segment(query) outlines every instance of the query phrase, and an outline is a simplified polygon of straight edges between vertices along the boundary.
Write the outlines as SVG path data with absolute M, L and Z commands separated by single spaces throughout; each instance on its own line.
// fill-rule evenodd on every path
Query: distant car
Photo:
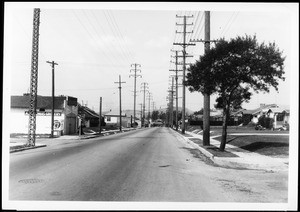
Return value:
M 158 119 L 154 121 L 152 125 L 154 127 L 160 127 L 164 125 L 163 121 L 160 119 Z

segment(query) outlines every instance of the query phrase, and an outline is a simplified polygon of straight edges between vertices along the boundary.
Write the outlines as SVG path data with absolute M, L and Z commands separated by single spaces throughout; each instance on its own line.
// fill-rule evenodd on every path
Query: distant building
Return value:
M 275 129 L 283 127 L 284 124 L 289 124 L 289 121 L 290 113 L 289 109 L 286 109 L 278 107 L 276 108 L 268 108 L 270 109 L 266 112 L 266 116 L 272 118 L 273 118 L 274 121 L 273 126 Z
M 274 120 L 274 124 L 273 125 L 275 129 L 278 128 L 282 127 L 283 124 L 288 124 L 289 122 L 289 109 L 280 107 L 278 105 L 274 104 L 260 104 L 260 107 L 252 110 L 249 110 L 243 109 L 237 112 L 236 115 L 238 115 L 242 114 L 243 124 L 246 125 L 250 122 L 256 124 L 261 116 L 265 116 L 273 119 Z
M 104 113 L 104 121 L 106 122 L 106 126 L 107 125 L 119 126 L 120 120 L 120 112 L 118 111 L 111 111 Z M 131 117 L 127 117 L 125 113 L 123 113 L 121 114 L 122 120 L 122 126 L 125 127 L 130 127 L 130 122 Z
M 78 113 L 77 98 L 69 96 L 56 96 L 54 103 L 54 131 L 55 135 L 66 135 L 75 134 L 77 131 L 77 117 Z M 10 124 L 10 134 L 28 134 L 29 114 L 29 106 L 30 98 L 29 94 L 25 94 L 22 96 L 11 96 L 11 108 L 10 113 L 11 117 Z M 36 134 L 51 134 L 51 125 L 52 103 L 52 96 L 37 96 L 37 102 L 36 125 Z
M 83 105 L 78 104 L 78 116 L 84 123 L 82 124 L 86 127 L 99 127 L 99 114 L 92 110 L 86 106 L 81 106 Z

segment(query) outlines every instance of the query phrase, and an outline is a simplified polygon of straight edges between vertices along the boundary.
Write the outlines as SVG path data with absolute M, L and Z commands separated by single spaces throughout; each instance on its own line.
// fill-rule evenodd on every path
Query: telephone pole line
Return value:
M 55 89 L 55 80 L 54 76 L 55 72 L 54 74 L 55 65 L 59 65 L 53 61 L 46 61 L 46 62 L 51 64 L 52 68 L 52 106 L 51 121 L 51 136 L 49 137 L 53 138 L 54 136 L 54 111 L 55 103 L 54 105 L 55 99 L 55 93 L 54 95 Z
M 203 94 L 204 98 L 203 115 L 203 145 L 210 145 L 210 125 L 209 121 L 210 115 L 210 96 L 207 92 Z M 205 30 L 204 40 L 189 40 L 192 42 L 204 42 L 205 52 L 207 54 L 210 49 L 210 43 L 213 42 L 215 43 L 219 41 L 217 40 L 210 40 L 210 11 L 205 11 L 205 21 L 204 32 Z
M 182 70 L 178 70 L 178 65 L 180 65 L 180 63 L 178 63 L 178 59 L 179 57 L 183 57 L 184 56 L 179 56 L 178 53 L 179 51 L 178 50 L 176 51 L 170 50 L 173 52 L 175 52 L 175 56 L 170 56 L 175 58 L 175 70 L 169 70 L 171 71 L 175 71 L 175 84 L 176 90 L 175 94 L 176 94 L 175 100 L 176 104 L 176 115 L 175 113 L 176 124 L 175 122 L 176 131 L 178 131 L 178 86 L 179 88 L 178 81 L 178 71 L 184 71 Z M 185 57 L 194 57 L 191 55 L 185 55 Z M 171 62 L 173 62 L 172 60 Z
M 173 105 L 174 89 L 174 77 L 172 77 L 172 81 L 171 90 L 169 90 L 170 94 L 170 104 L 169 102 L 170 108 L 170 125 L 173 129 Z
M 142 115 L 143 113 L 142 120 L 142 126 L 144 126 L 145 112 L 145 96 L 146 98 L 145 94 L 147 90 L 148 92 L 147 88 L 148 90 L 148 83 L 144 82 L 140 84 L 142 85 L 141 92 L 143 92 L 143 110 Z
M 155 109 L 155 102 L 153 100 L 152 105 L 152 111 L 156 110 Z
M 143 104 L 142 103 L 138 104 L 141 106 L 140 118 L 141 122 L 141 129 L 142 127 L 142 119 L 143 109 L 142 108 Z
M 119 84 L 119 88 L 118 86 L 119 90 L 119 99 L 120 107 L 119 105 L 120 109 L 120 116 L 119 114 L 120 122 L 120 131 L 122 131 L 122 111 L 121 96 L 121 89 L 122 89 L 121 85 L 122 83 L 126 83 L 127 82 L 122 82 L 121 79 L 121 75 L 119 75 L 119 82 L 114 82 Z
M 101 123 L 102 125 L 102 97 L 100 97 L 100 101 L 99 114 L 99 135 L 101 136 L 102 127 Z
M 137 69 L 137 67 L 141 67 L 141 65 L 139 64 L 134 63 L 136 64 L 131 64 L 131 67 L 134 66 L 134 69 L 131 69 L 130 72 L 133 71 L 134 73 L 133 75 L 129 75 L 129 77 L 134 77 L 134 122 L 135 124 L 136 114 L 136 79 L 137 77 L 141 77 L 142 79 L 142 76 L 137 74 L 137 72 L 141 72 L 141 70 Z
M 150 113 L 151 115 L 150 110 L 150 101 L 152 97 L 151 95 L 152 95 L 148 90 L 148 98 L 147 96 L 148 104 L 148 123 L 150 127 Z
M 29 146 L 35 146 L 36 132 L 36 117 L 37 97 L 38 75 L 38 62 L 39 40 L 39 36 L 40 14 L 40 9 L 38 8 L 34 8 L 33 21 L 33 30 L 32 49 L 31 66 L 30 87 L 30 91 L 29 112 L 29 116 L 28 133 L 28 137 L 26 145 Z
M 194 31 L 188 32 L 186 30 L 187 25 L 193 25 L 193 23 L 191 24 L 187 24 L 186 21 L 187 18 L 191 18 L 194 16 L 180 16 L 176 15 L 177 18 L 183 18 L 183 24 L 177 24 L 176 22 L 176 25 L 183 25 L 183 32 L 177 32 L 177 30 L 176 29 L 176 33 L 183 33 L 183 43 L 173 43 L 173 45 L 181 45 L 183 48 L 183 78 L 182 82 L 183 86 L 182 112 L 182 134 L 185 134 L 185 82 L 186 60 L 186 56 L 187 58 L 186 51 L 186 46 L 193 45 L 195 45 L 196 44 L 186 43 L 186 35 L 187 33 L 191 33 Z

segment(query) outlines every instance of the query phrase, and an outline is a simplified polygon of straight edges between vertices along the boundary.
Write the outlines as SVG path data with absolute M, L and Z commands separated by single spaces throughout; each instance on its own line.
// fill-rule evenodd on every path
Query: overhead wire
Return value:
M 97 42 L 93 36 L 90 32 L 82 22 L 78 16 L 73 9 L 72 11 L 75 16 L 77 20 L 80 24 L 84 30 L 95 43 L 97 43 Z M 111 58 L 107 56 L 107 55 L 104 51 L 104 55 L 108 58 L 106 59 L 109 59 L 112 64 L 114 64 Z M 102 48 L 101 50 L 103 51 Z
M 104 42 L 104 40 L 103 39 L 98 32 L 97 29 L 92 22 L 89 17 L 86 13 L 86 11 L 82 10 L 84 16 L 95 33 L 93 33 L 97 38 L 93 40 L 97 42 L 97 39 L 101 40 L 103 44 Z M 109 48 L 108 51 L 104 50 L 103 48 L 99 48 L 107 58 L 108 56 L 107 51 L 108 53 L 109 51 L 112 56 L 114 60 L 114 61 L 118 60 L 117 56 L 114 55 L 112 51 L 111 52 Z M 97 24 L 97 26 L 102 27 L 101 24 Z M 112 61 L 111 59 L 112 64 L 115 64 Z M 95 20 L 97 21 L 97 19 L 92 19 Z M 92 14 L 93 16 L 93 13 L 89 13 Z
M 115 24 L 117 27 L 117 29 L 120 35 L 121 35 L 121 39 L 122 39 L 125 45 L 126 41 L 124 39 L 124 38 L 123 34 L 118 25 L 116 21 L 112 11 L 111 10 L 111 15 Z M 135 60 L 134 59 L 132 52 L 133 51 L 131 51 L 128 49 L 127 49 L 129 56 L 131 60 Z
M 239 13 L 240 12 L 236 12 L 234 17 L 229 25 L 223 35 L 225 35 L 231 27 L 232 23 L 233 24 Z
M 120 48 L 118 48 L 122 51 L 119 51 L 121 54 L 123 58 L 123 60 L 124 58 L 127 64 L 129 62 L 127 56 L 126 58 L 126 54 L 124 54 L 124 51 L 120 42 L 117 35 L 116 30 L 114 27 L 116 27 L 110 22 L 112 21 L 108 19 L 111 17 L 107 14 L 105 13 L 108 11 L 103 11 L 103 13 L 110 29 L 113 35 L 113 38 L 116 43 L 115 44 L 118 42 L 118 44 Z
M 117 41 L 118 41 L 120 49 L 121 49 L 122 53 L 127 60 L 128 63 L 130 64 L 132 62 L 127 51 L 126 53 L 126 50 L 124 50 L 121 40 L 123 37 L 123 36 L 120 32 L 117 25 L 112 17 L 110 13 L 110 11 L 106 11 L 108 17 L 112 24 L 112 29 L 114 29 L 114 32 L 113 32 Z M 124 40 L 123 38 L 123 41 L 125 44 Z

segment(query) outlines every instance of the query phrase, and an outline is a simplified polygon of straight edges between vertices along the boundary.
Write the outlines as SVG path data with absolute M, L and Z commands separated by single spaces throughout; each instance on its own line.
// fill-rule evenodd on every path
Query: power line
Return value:
M 120 35 L 121 35 L 121 39 L 122 39 L 125 45 L 126 41 L 124 39 L 124 37 L 117 23 L 113 14 L 113 12 L 111 12 L 111 15 L 114 21 L 116 26 L 117 26 L 117 29 Z M 133 60 L 134 58 L 131 51 L 128 49 L 127 48 L 128 53 L 131 58 L 129 59 Z
M 228 27 L 224 33 L 224 36 L 230 28 L 233 23 L 238 15 L 239 13 L 240 12 L 236 12 L 234 17 Z
M 93 36 L 90 32 L 82 22 L 78 16 L 75 12 L 75 11 L 72 10 L 73 13 L 80 24 L 92 40 L 96 43 L 97 43 L 97 42 Z M 104 55 L 109 59 L 112 64 L 113 64 L 113 62 L 110 57 L 108 57 L 104 51 L 101 49 L 101 51 L 103 51 Z
M 128 55 L 125 53 L 123 52 L 125 52 L 119 40 L 117 35 L 117 31 L 116 31 L 114 23 L 112 23 L 112 21 L 111 17 L 110 17 L 108 12 L 107 11 L 107 16 L 105 12 L 106 12 L 105 10 L 104 13 L 105 18 L 107 21 L 111 30 L 111 31 L 114 35 L 113 37 L 115 41 L 117 41 L 119 44 L 122 56 L 126 59 L 129 64 L 131 62 L 129 58 L 128 60 Z

